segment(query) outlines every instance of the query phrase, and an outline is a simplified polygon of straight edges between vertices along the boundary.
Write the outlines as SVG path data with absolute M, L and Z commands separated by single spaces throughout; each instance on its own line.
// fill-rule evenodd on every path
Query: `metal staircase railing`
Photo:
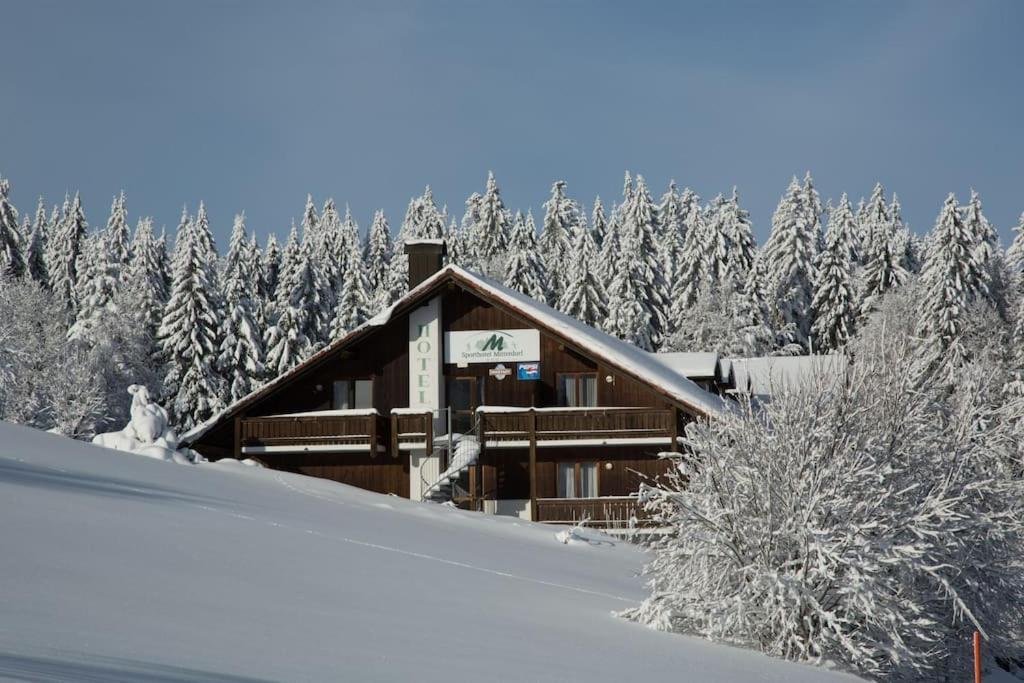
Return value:
M 448 428 L 445 442 L 440 445 L 431 444 L 430 455 L 428 459 L 436 455 L 438 459 L 438 475 L 436 480 L 431 482 L 424 475 L 424 468 L 420 466 L 421 490 L 421 499 L 437 502 L 450 502 L 452 498 L 452 493 L 459 477 L 476 463 L 479 452 L 479 444 L 477 448 L 477 455 L 460 464 L 457 470 L 452 471 L 452 463 L 460 441 L 466 436 L 470 436 L 479 443 L 481 416 L 476 415 L 471 429 L 465 434 L 461 434 L 457 436 L 452 433 L 451 408 L 442 409 L 447 412 Z M 442 453 L 446 455 L 446 459 L 442 459 Z

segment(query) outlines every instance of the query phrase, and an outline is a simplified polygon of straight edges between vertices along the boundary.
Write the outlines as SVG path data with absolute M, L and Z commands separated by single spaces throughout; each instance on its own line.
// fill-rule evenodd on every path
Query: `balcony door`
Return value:
M 448 405 L 452 413 L 452 430 L 456 433 L 467 433 L 471 431 L 475 422 L 475 412 L 479 404 L 479 389 L 477 377 L 451 377 L 447 379 L 446 394 Z

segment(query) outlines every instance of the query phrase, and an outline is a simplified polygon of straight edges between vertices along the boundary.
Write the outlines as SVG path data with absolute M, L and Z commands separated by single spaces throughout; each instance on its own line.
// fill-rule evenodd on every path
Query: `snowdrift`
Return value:
M 480 676 L 493 681 L 621 680 L 731 682 L 764 681 L 825 682 L 857 679 L 691 638 L 654 632 L 611 615 L 645 597 L 642 580 L 636 576 L 645 558 L 636 548 L 616 543 L 561 543 L 555 539 L 557 529 L 384 496 L 324 481 L 252 467 L 205 464 L 185 468 L 150 458 L 136 458 L 26 428 L 0 423 L 0 545 L 0 679 L 175 682 L 334 681 L 448 681 Z

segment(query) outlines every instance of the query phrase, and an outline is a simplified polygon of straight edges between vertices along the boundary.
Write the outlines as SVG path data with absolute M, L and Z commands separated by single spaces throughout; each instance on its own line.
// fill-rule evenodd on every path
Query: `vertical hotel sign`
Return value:
M 441 407 L 443 385 L 441 381 L 442 373 L 440 298 L 436 296 L 425 305 L 412 311 L 409 316 L 409 407 L 435 411 Z

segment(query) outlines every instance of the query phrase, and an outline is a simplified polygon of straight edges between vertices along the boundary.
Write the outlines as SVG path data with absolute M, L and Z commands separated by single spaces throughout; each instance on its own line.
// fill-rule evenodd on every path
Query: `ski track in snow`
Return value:
M 423 553 L 346 537 L 336 537 L 312 530 L 306 529 L 305 532 L 322 538 L 412 557 L 519 581 L 611 599 L 632 605 L 636 603 L 634 599 L 575 586 L 539 579 Z M 275 474 L 275 479 L 288 489 L 299 494 L 346 507 L 351 505 L 328 496 L 302 489 L 290 483 L 280 474 Z M 283 525 L 274 523 L 274 526 L 288 528 Z

